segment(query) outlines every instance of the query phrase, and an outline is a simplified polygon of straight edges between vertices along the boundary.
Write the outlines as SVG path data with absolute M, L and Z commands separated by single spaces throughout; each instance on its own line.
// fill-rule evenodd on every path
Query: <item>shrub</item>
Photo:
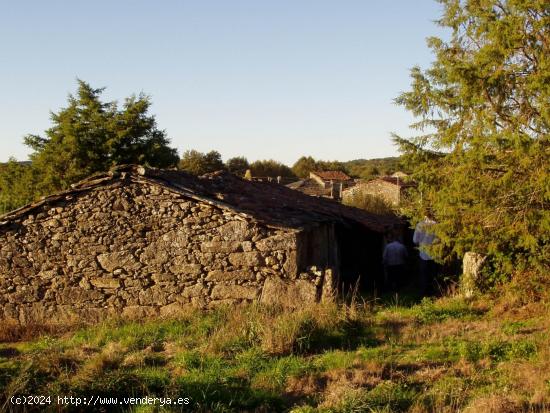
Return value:
M 383 215 L 394 215 L 395 213 L 391 205 L 381 198 L 370 194 L 366 194 L 359 192 L 347 198 L 343 202 L 344 204 L 350 206 L 365 210 L 372 213 Z

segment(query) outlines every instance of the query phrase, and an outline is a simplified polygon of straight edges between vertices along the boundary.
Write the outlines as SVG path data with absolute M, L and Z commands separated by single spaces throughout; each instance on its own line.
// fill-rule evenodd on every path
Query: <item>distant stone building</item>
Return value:
M 342 171 L 312 171 L 309 178 L 317 180 L 320 184 L 337 183 L 348 184 L 353 181 L 352 178 Z
M 311 196 L 330 198 L 338 200 L 342 198 L 342 191 L 354 184 L 354 180 L 342 171 L 315 171 L 310 173 L 309 178 L 307 178 L 288 184 L 287 187 L 301 192 Z
M 380 262 L 383 233 L 401 223 L 395 218 L 378 216 L 328 200 L 313 198 L 274 183 L 247 181 L 225 172 L 196 177 L 180 171 L 151 169 L 134 166 L 125 166 L 89 178 L 64 191 L 0 217 L 0 319 L 12 319 L 22 324 L 33 322 L 99 320 L 111 316 L 134 318 L 175 314 L 186 306 L 210 307 L 221 304 L 234 304 L 258 300 L 267 303 L 279 301 L 297 305 L 330 297 L 336 287 L 353 284 L 359 279 L 370 287 L 381 274 Z
M 359 182 L 354 186 L 343 191 L 343 197 L 344 202 L 350 201 L 360 195 L 368 194 L 382 199 L 390 205 L 397 206 L 401 203 L 402 197 L 407 188 L 414 186 L 414 184 L 406 181 L 401 176 L 384 176 L 364 182 Z

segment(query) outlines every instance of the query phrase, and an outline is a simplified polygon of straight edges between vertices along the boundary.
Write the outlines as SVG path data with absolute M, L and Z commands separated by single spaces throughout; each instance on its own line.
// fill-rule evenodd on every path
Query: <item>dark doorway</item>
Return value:
M 383 238 L 381 234 L 369 231 L 359 227 L 343 226 L 337 226 L 336 231 L 340 263 L 339 291 L 345 296 L 351 293 L 356 287 L 359 293 L 372 293 L 380 290 L 383 282 L 382 251 L 382 245 Z

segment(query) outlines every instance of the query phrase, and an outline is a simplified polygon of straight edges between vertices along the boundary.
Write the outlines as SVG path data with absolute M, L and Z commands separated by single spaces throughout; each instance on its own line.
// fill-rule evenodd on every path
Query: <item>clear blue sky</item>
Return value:
M 433 58 L 425 43 L 425 37 L 443 34 L 432 21 L 440 16 L 441 6 L 433 0 L 401 0 L 387 1 L 359 0 L 180 0 L 4 1 L 0 2 L 0 162 L 12 156 L 24 161 L 30 151 L 21 142 L 26 133 L 41 133 L 50 125 L 49 110 L 56 111 L 66 104 L 67 94 L 75 91 L 77 76 L 95 87 L 106 86 L 105 99 L 122 101 L 125 96 L 143 91 L 151 96 L 159 127 L 165 130 L 180 154 L 186 149 L 219 150 L 224 159 L 243 154 L 250 160 L 272 158 L 291 164 L 304 153 L 322 159 L 344 160 L 390 156 L 397 153 L 389 138 L 392 131 L 407 135 L 411 116 L 391 101 L 410 86 L 409 69 L 416 64 L 426 68 Z

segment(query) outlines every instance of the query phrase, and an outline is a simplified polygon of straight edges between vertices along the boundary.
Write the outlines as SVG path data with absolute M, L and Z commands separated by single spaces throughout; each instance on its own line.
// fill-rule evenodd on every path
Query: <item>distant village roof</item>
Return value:
M 221 171 L 198 177 L 176 170 L 164 170 L 132 165 L 123 165 L 115 168 L 108 172 L 94 175 L 72 186 L 72 189 L 48 196 L 37 202 L 18 209 L 0 217 L 0 225 L 5 225 L 47 204 L 51 204 L 64 200 L 70 200 L 80 193 L 87 192 L 115 181 L 131 181 L 157 185 L 186 197 L 240 213 L 267 225 L 297 229 L 318 222 L 338 222 L 349 225 L 360 225 L 375 232 L 382 232 L 402 222 L 396 217 L 376 215 L 359 209 L 342 205 L 329 199 L 312 197 L 278 184 L 267 182 L 253 182 L 242 179 L 230 173 Z
M 331 193 L 331 188 L 320 185 L 316 180 L 310 178 L 306 178 L 286 185 L 286 187 L 299 191 L 310 196 L 326 197 L 330 197 Z
M 353 179 L 345 173 L 341 171 L 312 171 L 311 173 L 326 181 L 347 181 Z
M 414 183 L 405 181 L 402 177 L 396 176 L 384 176 L 380 177 L 373 180 L 382 180 L 386 182 L 403 188 L 408 187 L 414 186 Z

